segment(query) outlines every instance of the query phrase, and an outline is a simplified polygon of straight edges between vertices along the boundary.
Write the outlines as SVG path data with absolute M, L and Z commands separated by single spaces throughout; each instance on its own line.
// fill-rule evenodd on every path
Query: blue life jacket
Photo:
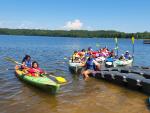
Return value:
M 86 52 L 85 57 L 89 57 L 90 55 L 91 54 L 87 53 Z
M 126 54 L 124 55 L 125 59 L 129 59 L 130 55 L 128 54 Z
M 92 59 L 88 59 L 86 63 L 86 67 L 87 65 L 86 69 L 95 70 L 96 68 L 96 67 L 93 61 L 94 61 L 93 57 Z
M 113 58 L 109 57 L 106 59 L 106 62 L 113 62 L 114 61 Z
M 32 67 L 31 64 L 31 60 L 29 61 L 25 61 L 25 65 L 30 68 Z

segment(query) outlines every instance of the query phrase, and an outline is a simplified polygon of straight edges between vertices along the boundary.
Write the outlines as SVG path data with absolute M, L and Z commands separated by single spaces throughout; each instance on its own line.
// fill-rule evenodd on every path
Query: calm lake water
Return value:
M 145 104 L 145 100 L 148 96 L 140 92 L 131 90 L 108 82 L 91 78 L 87 81 L 84 81 L 81 76 L 71 74 L 68 68 L 67 60 L 63 60 L 65 56 L 70 56 L 74 50 L 91 47 L 96 50 L 97 49 L 96 45 L 98 44 L 102 47 L 106 46 L 110 48 L 115 48 L 114 39 L 108 39 L 100 38 L 102 39 L 94 38 L 91 39 L 89 38 L 84 39 L 80 38 L 74 38 L 52 37 L 28 36 L 5 36 L 1 35 L 0 38 L 0 112 L 3 113 L 66 113 L 114 113 L 148 113 L 150 112 Z M 16 77 L 13 70 L 14 64 L 11 63 L 4 60 L 4 58 L 8 56 L 13 58 L 17 60 L 17 61 L 21 61 L 25 54 L 31 55 L 32 59 L 38 61 L 41 67 L 47 71 L 51 72 L 55 75 L 64 76 L 69 82 L 69 84 L 61 87 L 60 92 L 56 95 L 50 95 L 30 86 L 19 81 Z M 135 60 L 134 65 L 146 66 L 150 66 L 150 53 L 150 45 L 144 45 L 142 40 L 135 40 Z M 132 47 L 131 40 L 125 39 L 119 40 L 119 42 L 120 54 L 126 50 L 132 51 Z

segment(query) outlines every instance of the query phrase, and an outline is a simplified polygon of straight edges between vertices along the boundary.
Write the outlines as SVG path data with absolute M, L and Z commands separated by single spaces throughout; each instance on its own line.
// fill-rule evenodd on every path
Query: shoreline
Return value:
M 85 38 L 93 39 L 91 38 L 95 39 L 94 38 L 98 39 L 102 39 L 100 38 L 105 39 L 112 39 L 116 37 L 71 37 L 67 36 L 69 37 L 65 36 L 67 37 L 61 36 L 48 36 L 34 35 L 16 35 L 8 34 L 10 35 L 4 34 L 0 34 L 0 36 L 22 36 L 26 37 L 30 36 L 35 37 L 37 36 L 42 37 L 55 38 L 55 37 L 58 38 L 62 38 L 60 37 L 65 38 L 80 38 L 87 39 Z M 139 38 L 137 39 L 136 37 L 136 40 L 150 40 L 150 38 Z M 120 39 L 132 39 L 130 38 L 117 38 Z
M 130 39 L 133 35 L 135 38 L 136 39 L 150 39 L 150 32 L 145 32 L 129 33 L 121 32 L 113 30 L 98 30 L 94 31 L 82 30 L 69 30 L 71 31 L 63 30 L 49 30 L 33 29 L 12 29 L 4 28 L 0 28 L 0 35 L 10 35 L 14 36 L 12 35 L 19 36 L 36 36 L 53 37 L 57 37 L 74 38 L 113 38 L 117 37 L 119 40 L 119 38 L 124 39 Z

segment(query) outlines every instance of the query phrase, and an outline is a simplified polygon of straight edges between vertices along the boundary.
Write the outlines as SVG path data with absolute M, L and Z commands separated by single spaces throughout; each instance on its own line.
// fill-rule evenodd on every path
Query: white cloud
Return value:
M 54 30 L 58 29 L 56 30 L 60 29 L 67 30 L 77 30 L 86 29 L 83 27 L 83 23 L 78 19 L 74 19 L 76 20 L 66 22 L 65 26 L 61 27 L 55 26 L 51 27 L 51 26 L 47 24 L 43 24 L 37 23 L 30 21 L 25 21 L 27 20 L 23 21 L 17 21 L 1 20 L 0 18 L 0 28 L 5 28 L 20 29 L 42 29 L 47 30 L 49 29 Z M 88 29 L 90 29 L 89 27 Z
M 78 19 L 77 19 L 73 21 L 68 21 L 64 27 L 62 28 L 69 30 L 78 30 L 82 29 L 83 25 L 83 23 Z

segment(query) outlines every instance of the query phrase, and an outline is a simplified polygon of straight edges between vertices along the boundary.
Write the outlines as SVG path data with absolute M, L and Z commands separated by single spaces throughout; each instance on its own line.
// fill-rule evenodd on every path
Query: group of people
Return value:
M 109 61 L 113 62 L 113 61 L 116 57 L 115 53 L 112 49 L 110 52 L 108 48 L 105 48 L 107 47 L 101 49 L 97 51 L 93 51 L 91 47 L 90 46 L 87 50 L 83 49 L 80 51 L 74 51 L 74 52 L 71 58 L 72 62 L 79 63 L 81 63 L 81 66 L 84 67 L 85 67 L 83 71 L 82 70 L 82 74 L 85 79 L 85 80 L 89 78 L 89 75 L 93 73 L 94 71 L 99 70 L 100 70 L 101 66 L 101 65 L 97 60 L 97 58 L 102 57 L 106 58 L 105 59 L 105 61 Z M 16 69 L 21 69 L 25 74 L 30 76 L 34 76 L 36 77 L 41 75 L 42 74 L 46 73 L 46 72 L 42 70 L 39 66 L 38 62 L 34 61 L 32 63 L 31 58 L 29 55 L 25 55 L 25 56 L 22 61 L 22 65 L 20 66 L 16 66 Z M 127 50 L 125 53 L 125 54 L 120 56 L 119 60 L 121 60 L 130 59 L 131 57 L 131 56 Z
M 74 51 L 74 52 L 71 58 L 72 62 L 73 62 L 77 63 L 86 61 L 89 56 L 92 55 L 94 59 L 95 57 L 96 61 L 100 61 L 99 58 L 103 58 L 101 57 L 106 58 L 110 56 L 111 56 L 115 57 L 115 53 L 114 50 L 111 50 L 111 51 L 106 47 L 100 49 L 96 51 L 94 51 L 90 46 L 87 50 L 83 49 L 80 51 Z
M 117 59 L 119 59 L 121 61 L 130 60 L 132 57 L 129 52 L 130 51 L 127 51 L 119 57 L 117 55 L 111 56 L 113 55 L 108 56 L 106 60 L 104 61 L 108 62 L 112 62 Z
M 110 52 L 108 48 L 105 48 L 107 47 L 101 49 L 97 51 L 93 51 L 91 47 L 90 46 L 87 50 L 83 49 L 80 51 L 74 51 L 74 52 L 71 58 L 72 62 L 77 63 L 81 63 L 81 66 L 84 67 L 83 72 L 82 70 L 82 74 L 86 81 L 88 79 L 90 74 L 91 74 L 95 71 L 100 70 L 101 66 L 99 62 L 100 61 L 102 60 L 100 59 L 101 60 L 98 59 L 102 57 L 105 58 L 109 56 L 114 56 L 115 54 L 113 50 L 111 51 Z
M 71 58 L 72 62 L 78 63 L 82 63 L 81 66 L 84 67 L 85 67 L 82 72 L 83 77 L 84 75 L 85 80 L 88 79 L 89 75 L 93 73 L 94 71 L 99 70 L 100 70 L 101 66 L 102 65 L 98 62 L 100 61 L 102 61 L 100 60 L 112 62 L 116 59 L 122 60 L 131 59 L 131 54 L 130 56 L 129 51 L 126 51 L 125 54 L 121 55 L 118 59 L 118 57 L 115 53 L 114 50 L 111 50 L 111 51 L 106 47 L 102 48 L 97 51 L 93 51 L 91 47 L 90 46 L 87 50 L 83 49 L 80 51 L 74 51 L 74 52 Z
M 47 72 L 45 72 L 45 71 L 40 68 L 39 69 L 39 65 L 38 62 L 34 61 L 32 63 L 31 57 L 29 55 L 25 55 L 25 57 L 23 58 L 21 66 L 18 66 L 18 64 L 15 68 L 15 69 L 19 69 L 23 71 L 26 75 L 31 76 L 37 77 Z

